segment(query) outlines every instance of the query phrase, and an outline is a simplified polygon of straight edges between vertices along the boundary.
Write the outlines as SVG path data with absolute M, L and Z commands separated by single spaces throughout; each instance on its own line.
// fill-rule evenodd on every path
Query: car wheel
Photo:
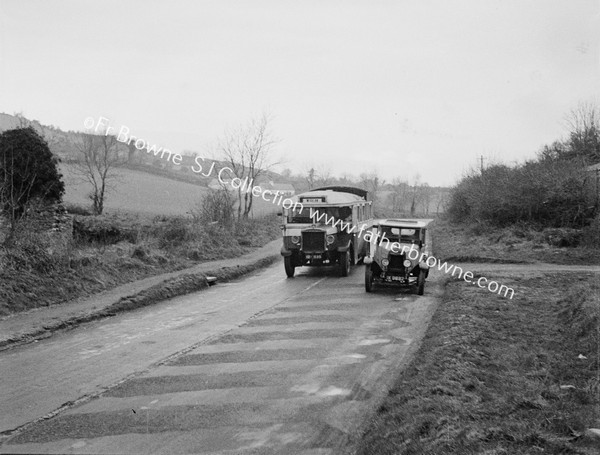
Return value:
M 372 292 L 374 284 L 373 271 L 372 273 L 371 266 L 366 264 L 365 269 L 365 288 L 366 292 Z
M 418 288 L 417 289 L 417 294 L 419 295 L 423 295 L 424 293 L 424 289 L 426 276 L 427 274 L 425 270 L 421 270 L 418 277 L 417 284 Z
M 346 252 L 340 253 L 339 260 L 340 275 L 343 277 L 347 277 L 349 275 L 350 267 L 350 261 L 349 254 L 346 250 Z
M 286 275 L 290 278 L 294 276 L 295 271 L 295 267 L 293 264 L 292 260 L 292 256 L 286 256 L 288 257 L 284 257 L 284 264 Z

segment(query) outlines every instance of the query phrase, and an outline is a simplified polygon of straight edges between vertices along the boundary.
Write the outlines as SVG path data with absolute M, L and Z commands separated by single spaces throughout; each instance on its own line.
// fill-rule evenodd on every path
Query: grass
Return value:
M 511 276 L 502 274 L 502 282 L 516 289 L 516 298 L 510 300 L 484 292 L 461 281 L 448 282 L 443 300 L 435 314 L 421 346 L 412 363 L 402 374 L 363 436 L 359 454 L 530 454 L 599 453 L 600 444 L 584 434 L 587 428 L 600 428 L 599 338 L 600 284 L 592 274 Z
M 280 236 L 279 222 L 273 214 L 281 208 L 256 197 L 251 220 L 237 224 L 233 231 L 224 230 L 215 225 L 195 219 L 196 210 L 207 191 L 205 187 L 125 168 L 116 169 L 116 176 L 106 196 L 104 214 L 98 217 L 90 216 L 90 185 L 76 176 L 71 165 L 62 163 L 61 168 L 66 188 L 64 203 L 76 217 L 74 222 L 75 240 L 67 245 L 57 245 L 51 234 L 25 228 L 18 244 L 0 247 L 0 317 L 37 307 L 52 305 L 93 294 L 132 281 L 154 275 L 182 269 L 204 261 L 236 257 Z
M 127 168 L 115 168 L 115 177 L 105 198 L 105 209 L 107 213 L 132 213 L 148 217 L 163 215 L 172 216 L 183 216 L 192 212 L 209 189 L 202 186 Z M 66 187 L 64 202 L 69 205 L 82 206 L 92 206 L 88 196 L 91 191 L 91 185 L 77 176 L 72 165 L 63 163 L 60 167 Z M 279 211 L 281 207 L 265 201 L 260 198 L 254 198 L 253 216 L 260 217 Z
M 0 247 L 0 317 L 37 307 L 53 305 L 77 298 L 87 296 L 129 282 L 150 276 L 186 268 L 201 262 L 223 258 L 237 257 L 280 236 L 279 221 L 274 215 L 237 224 L 233 230 L 227 230 L 189 218 L 162 216 L 151 219 L 138 215 L 112 214 L 97 216 L 76 216 L 75 221 L 75 239 L 66 248 L 62 244 L 59 248 L 50 233 L 38 232 L 25 226 L 16 243 L 9 247 Z
M 491 229 L 484 226 L 454 225 L 438 218 L 433 226 L 434 250 L 437 258 L 445 261 L 458 262 L 496 262 L 515 263 L 534 262 L 538 261 L 559 264 L 581 264 L 596 265 L 600 264 L 600 249 L 585 247 L 559 247 L 549 244 L 549 230 L 542 231 L 523 225 L 517 225 L 502 229 Z

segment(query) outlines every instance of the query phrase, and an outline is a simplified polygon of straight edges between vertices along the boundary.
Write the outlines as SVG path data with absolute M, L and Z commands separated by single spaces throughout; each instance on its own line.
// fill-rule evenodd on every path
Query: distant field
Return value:
M 197 205 L 208 190 L 203 187 L 142 172 L 128 169 L 116 169 L 117 178 L 112 182 L 112 187 L 106 196 L 105 205 L 106 210 L 110 212 L 119 211 L 131 212 L 149 216 L 160 215 L 185 215 Z M 91 202 L 87 195 L 91 193 L 91 185 L 74 174 L 72 165 L 61 164 L 60 169 L 63 174 L 66 190 L 64 198 L 64 202 L 80 205 L 90 206 Z M 278 207 L 255 198 L 253 211 L 254 217 L 277 211 Z

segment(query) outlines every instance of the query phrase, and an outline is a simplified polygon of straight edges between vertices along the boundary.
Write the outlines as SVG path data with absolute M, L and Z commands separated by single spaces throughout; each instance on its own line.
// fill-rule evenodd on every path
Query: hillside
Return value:
M 106 198 L 105 205 L 107 212 L 131 212 L 146 216 L 167 215 L 183 216 L 195 209 L 208 189 L 201 186 L 131 169 L 119 168 L 116 172 L 116 177 L 112 183 Z M 66 192 L 64 198 L 65 203 L 89 207 L 91 203 L 87 195 L 91 193 L 91 185 L 75 173 L 73 165 L 61 163 L 60 167 L 66 187 Z M 258 198 L 254 202 L 253 216 L 276 212 L 279 207 L 268 203 Z

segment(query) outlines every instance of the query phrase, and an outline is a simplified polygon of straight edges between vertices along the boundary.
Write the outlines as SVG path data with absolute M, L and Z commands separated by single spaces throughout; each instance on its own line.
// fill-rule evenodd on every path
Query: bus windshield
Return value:
M 303 223 L 326 224 L 335 224 L 338 220 L 345 221 L 350 221 L 352 218 L 352 207 L 302 207 L 289 210 L 287 219 L 288 223 Z

